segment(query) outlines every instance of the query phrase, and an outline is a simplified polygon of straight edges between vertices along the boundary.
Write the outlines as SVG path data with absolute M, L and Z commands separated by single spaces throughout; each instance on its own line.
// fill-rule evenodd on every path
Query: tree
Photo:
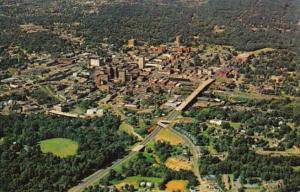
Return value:
M 300 125 L 300 104 L 298 104 L 294 107 L 293 112 L 293 121 L 298 125 Z

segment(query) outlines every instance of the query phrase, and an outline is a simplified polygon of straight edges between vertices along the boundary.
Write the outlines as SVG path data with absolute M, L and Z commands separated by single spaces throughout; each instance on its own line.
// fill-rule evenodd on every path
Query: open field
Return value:
M 184 180 L 173 180 L 169 182 L 166 185 L 166 191 L 169 192 L 178 191 L 183 192 L 188 191 L 187 189 L 188 181 Z
M 133 127 L 129 124 L 125 122 L 122 122 L 120 126 L 120 130 L 124 131 L 128 133 L 131 133 L 133 131 Z
M 231 127 L 234 127 L 232 128 L 237 129 L 241 127 L 241 123 L 237 122 L 229 122 Z
M 130 135 L 132 135 L 136 137 L 140 140 L 143 140 L 143 137 L 142 137 L 134 131 L 134 128 L 129 124 L 125 122 L 122 122 L 120 126 L 120 130 L 125 132 L 129 134 Z
M 192 168 L 191 163 L 189 161 L 173 157 L 172 157 L 168 159 L 167 160 L 165 163 L 166 167 L 170 168 L 171 169 L 176 171 L 183 170 L 191 170 Z
M 51 153 L 62 158 L 69 156 L 77 155 L 78 143 L 70 139 L 62 138 L 52 138 L 54 139 L 49 139 L 41 141 L 40 143 L 41 151 L 44 153 Z
M 155 137 L 155 141 L 164 141 L 168 142 L 172 145 L 179 145 L 184 143 L 184 141 L 168 129 L 162 129 L 159 134 Z
M 294 165 L 293 170 L 299 172 L 300 170 L 300 166 L 295 166 Z
M 255 188 L 247 188 L 246 187 L 245 192 L 260 192 L 262 189 L 259 187 Z
M 140 182 L 144 181 L 145 182 L 152 182 L 150 183 L 154 184 L 154 188 L 158 189 L 159 184 L 164 180 L 162 178 L 150 177 L 132 176 L 134 177 L 129 177 L 121 181 L 118 181 L 114 183 L 113 184 L 119 189 L 126 184 L 132 185 L 136 188 L 138 188 L 140 183 Z

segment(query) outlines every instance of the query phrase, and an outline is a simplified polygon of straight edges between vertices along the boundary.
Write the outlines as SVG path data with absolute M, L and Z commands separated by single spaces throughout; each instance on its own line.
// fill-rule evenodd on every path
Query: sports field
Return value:
M 77 154 L 78 144 L 78 143 L 70 139 L 62 138 L 52 138 L 54 139 L 49 139 L 41 141 L 40 143 L 41 151 L 44 153 L 51 153 L 62 158 L 75 155 Z

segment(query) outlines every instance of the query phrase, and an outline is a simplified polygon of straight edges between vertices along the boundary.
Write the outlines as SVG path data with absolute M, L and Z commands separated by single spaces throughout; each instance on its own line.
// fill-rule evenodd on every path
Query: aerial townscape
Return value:
M 88 1 L 66 0 L 37 1 L 29 0 L 0 0 L 0 192 L 160 192 L 164 191 L 171 192 L 293 192 L 300 191 L 300 13 L 300 0 L 295 0 L 125 0 L 94 0 Z

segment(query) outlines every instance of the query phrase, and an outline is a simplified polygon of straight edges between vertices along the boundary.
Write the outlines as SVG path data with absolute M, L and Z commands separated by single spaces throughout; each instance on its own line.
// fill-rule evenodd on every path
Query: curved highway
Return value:
M 147 145 L 150 141 L 154 139 L 157 134 L 159 133 L 162 128 L 161 126 L 155 125 L 156 126 L 152 132 L 147 136 L 135 147 L 132 150 L 128 155 L 121 159 L 116 161 L 117 162 L 113 162 L 113 165 L 104 169 L 101 169 L 97 171 L 88 177 L 82 180 L 82 182 L 76 186 L 67 191 L 69 192 L 80 192 L 84 190 L 86 188 L 93 185 L 101 179 L 105 177 L 109 172 L 111 170 L 122 164 L 135 155 Z M 215 79 L 207 79 L 206 81 L 202 82 L 194 92 L 178 107 L 174 110 L 169 113 L 168 114 L 164 119 L 167 121 L 172 121 L 176 119 L 176 118 L 184 108 L 186 108 L 189 103 L 202 91 L 208 86 L 215 81 L 213 80 Z M 201 179 L 199 171 L 199 167 L 198 163 L 199 159 L 199 152 L 196 146 L 184 135 L 169 127 L 172 132 L 173 132 L 185 140 L 186 144 L 189 146 L 190 150 L 193 154 L 193 163 L 194 173 L 197 177 L 200 183 L 201 183 Z

